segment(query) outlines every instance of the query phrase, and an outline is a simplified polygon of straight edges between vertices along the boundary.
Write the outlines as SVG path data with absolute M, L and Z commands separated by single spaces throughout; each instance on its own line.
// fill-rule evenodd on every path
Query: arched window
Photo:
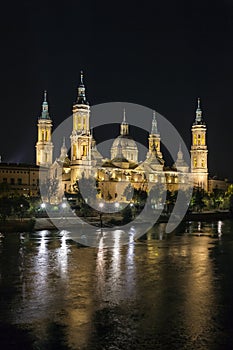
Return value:
M 193 143 L 195 145 L 197 145 L 197 136 L 198 135 L 194 134 Z
M 201 144 L 204 145 L 205 145 L 205 135 L 203 133 L 201 139 Z
M 77 156 L 76 149 L 76 145 L 73 145 L 73 159 L 75 160 Z

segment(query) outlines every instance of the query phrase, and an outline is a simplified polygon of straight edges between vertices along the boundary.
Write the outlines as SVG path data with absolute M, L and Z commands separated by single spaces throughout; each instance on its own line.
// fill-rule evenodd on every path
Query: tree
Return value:
M 10 216 L 12 211 L 11 202 L 9 198 L 5 197 L 1 197 L 0 200 L 0 217 L 2 221 L 5 221 L 7 217 L 9 217 Z
M 58 191 L 58 187 L 59 181 L 57 178 L 53 177 L 46 177 L 44 181 L 42 183 L 40 187 L 41 191 L 41 195 L 43 200 L 47 200 L 50 204 L 51 201 L 51 198 L 56 197 Z
M 203 199 L 205 194 L 204 190 L 197 188 L 195 188 L 193 192 L 193 193 L 190 205 L 192 210 L 202 211 L 205 206 L 204 200 Z
M 233 184 L 229 185 L 227 190 L 225 194 L 225 197 L 228 201 L 228 207 L 231 212 L 233 212 Z
M 108 191 L 106 199 L 108 200 L 106 201 L 111 201 L 112 197 L 112 196 L 109 191 Z
M 214 209 L 218 209 L 222 202 L 223 202 L 224 198 L 224 192 L 221 190 L 217 188 L 214 188 L 211 194 L 210 193 L 210 198 L 212 202 L 213 207 Z
M 21 218 L 23 217 L 28 210 L 30 206 L 30 205 L 27 199 L 23 196 L 17 196 L 12 198 L 11 197 L 10 203 L 14 214 Z
M 127 201 L 130 201 L 132 199 L 134 190 L 131 184 L 129 183 L 125 188 L 123 194 L 123 196 L 125 196 Z
M 147 199 L 147 193 L 144 189 L 143 191 L 140 187 L 140 189 L 134 189 L 133 198 L 132 198 L 134 202 L 140 205 L 140 206 L 144 206 Z
M 150 204 L 155 206 L 156 207 L 162 203 L 165 199 L 166 190 L 164 185 L 160 183 L 156 183 L 156 184 L 152 186 L 149 192 L 149 196 Z
M 7 197 L 9 195 L 10 189 L 9 184 L 7 182 L 4 182 L 0 183 L 0 197 Z
M 96 200 L 97 195 L 100 191 L 99 186 L 99 182 L 95 179 L 92 177 L 86 178 L 83 173 L 81 178 L 74 183 L 73 188 L 77 195 L 77 201 L 81 204 L 85 203 L 86 202 L 90 203 Z
M 122 210 L 123 222 L 125 224 L 129 222 L 132 221 L 133 217 L 132 209 L 131 209 L 130 205 L 128 205 Z

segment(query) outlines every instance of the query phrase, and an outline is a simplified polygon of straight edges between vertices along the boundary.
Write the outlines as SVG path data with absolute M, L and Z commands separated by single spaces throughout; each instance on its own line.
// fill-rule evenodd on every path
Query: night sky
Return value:
M 208 130 L 209 168 L 210 175 L 216 175 L 233 179 L 233 164 L 232 160 L 233 142 L 233 0 L 203 1 L 146 1 L 137 3 L 129 1 L 69 1 L 65 2 L 41 1 L 21 1 L 4 2 L 1 6 L 0 22 L 1 50 L 1 77 L 0 82 L 1 114 L 0 153 L 3 162 L 35 162 L 35 146 L 37 134 L 37 119 L 40 114 L 43 95 L 43 90 L 47 89 L 51 116 L 55 127 L 71 113 L 73 103 L 76 97 L 80 69 L 84 70 L 88 99 L 91 105 L 105 102 L 118 101 L 133 102 L 156 110 L 174 124 L 190 149 L 191 136 L 190 129 L 195 116 L 196 102 L 197 97 L 201 97 L 203 114 Z

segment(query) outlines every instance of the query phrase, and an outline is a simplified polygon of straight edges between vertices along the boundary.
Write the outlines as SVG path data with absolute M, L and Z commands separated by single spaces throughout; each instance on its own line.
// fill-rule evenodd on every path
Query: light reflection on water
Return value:
M 215 223 L 188 223 L 172 234 L 165 234 L 165 224 L 161 224 L 150 230 L 147 235 L 138 241 L 134 240 L 136 228 L 132 227 L 128 234 L 128 244 L 122 245 L 120 240 L 125 240 L 125 233 L 118 229 L 111 238 L 112 248 L 105 247 L 106 237 L 100 234 L 98 248 L 80 247 L 70 239 L 70 233 L 64 230 L 60 232 L 39 231 L 33 234 L 14 234 L 1 238 L 0 253 L 0 288 L 1 304 L 0 327 L 20 327 L 29 333 L 23 335 L 31 341 L 29 349 L 111 349 L 153 349 L 227 349 L 232 340 L 232 327 L 230 321 L 233 308 L 232 287 L 233 259 L 233 225 L 231 221 L 225 222 L 219 221 Z M 3 331 L 0 341 L 5 346 L 9 340 Z M 15 341 L 23 342 L 20 335 Z

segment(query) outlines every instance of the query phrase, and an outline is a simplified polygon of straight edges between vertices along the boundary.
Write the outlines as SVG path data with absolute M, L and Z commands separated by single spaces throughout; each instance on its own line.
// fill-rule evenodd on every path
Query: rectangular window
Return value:
M 22 185 L 22 178 L 18 178 L 18 185 Z
M 13 178 L 10 179 L 10 184 L 13 185 L 15 184 L 15 179 Z

